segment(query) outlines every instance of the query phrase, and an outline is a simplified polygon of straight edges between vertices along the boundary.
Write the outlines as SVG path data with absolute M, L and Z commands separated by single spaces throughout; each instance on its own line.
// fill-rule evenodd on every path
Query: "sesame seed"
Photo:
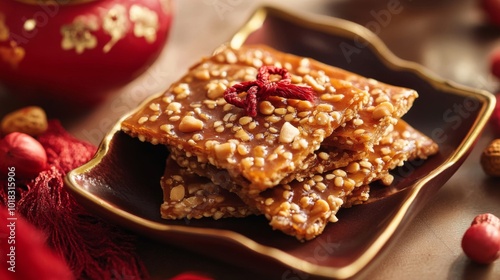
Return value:
M 245 125 L 250 123 L 253 119 L 251 117 L 247 116 L 244 116 L 239 119 L 239 124 L 241 125 Z
M 273 115 L 268 117 L 264 118 L 267 119 L 265 120 L 271 123 L 275 123 L 280 121 L 281 119 L 280 117 Z
M 360 166 L 359 163 L 355 162 L 353 162 L 348 165 L 346 170 L 348 171 L 346 172 L 353 173 L 358 172 L 360 170 Z
M 320 152 L 318 155 L 320 159 L 324 160 L 328 160 L 329 158 L 329 154 L 324 152 Z
M 256 167 L 263 167 L 265 163 L 265 159 L 261 157 L 255 157 L 255 159 L 254 163 Z
M 321 182 L 323 181 L 323 177 L 319 175 L 314 175 L 313 178 L 314 181 L 317 182 Z
M 310 204 L 310 199 L 307 197 L 305 196 L 301 198 L 299 203 L 301 203 L 299 204 L 303 207 L 301 208 L 305 208 L 309 206 Z
M 276 108 L 274 111 L 275 114 L 280 115 L 285 115 L 287 113 L 287 109 L 285 108 Z
M 248 129 L 251 130 L 255 129 L 257 127 L 257 123 L 254 121 L 253 121 L 248 125 Z
M 274 203 L 274 199 L 272 198 L 267 198 L 264 203 L 265 203 L 266 206 L 270 206 L 271 205 Z
M 229 104 L 225 104 L 223 107 L 223 111 L 226 112 L 232 110 L 234 106 L 233 105 L 228 103 Z
M 304 216 L 306 215 L 300 214 L 293 214 L 292 216 L 292 220 L 296 223 L 305 223 L 307 220 L 308 219 Z
M 318 183 L 317 183 L 315 187 L 321 192 L 324 192 L 322 191 L 326 190 L 327 187 L 326 184 L 322 183 L 324 182 L 320 182 Z
M 317 114 L 314 119 L 315 123 L 317 123 L 319 125 L 324 126 L 328 124 L 330 120 L 329 115 L 323 112 L 321 112 Z
M 248 146 L 242 144 L 238 144 L 237 148 L 237 152 L 241 155 L 246 155 L 249 153 L 249 149 Z
M 315 91 L 319 91 L 320 92 L 325 91 L 325 87 L 319 83 L 318 82 L 318 81 L 311 76 L 309 75 L 305 75 L 304 78 L 304 82 L 311 86 Z
M 319 104 L 316 109 L 321 112 L 330 112 L 334 110 L 334 107 L 332 105 L 328 104 Z
M 344 183 L 344 179 L 341 177 L 335 177 L 334 181 L 334 185 L 337 187 L 342 187 Z
M 335 176 L 342 177 L 346 177 L 347 175 L 347 174 L 344 170 L 340 169 L 337 169 L 333 171 L 333 173 Z
M 160 105 L 157 103 L 151 103 L 149 107 L 151 110 L 155 111 L 159 111 L 160 109 Z
M 353 132 L 355 136 L 356 135 L 361 135 L 366 132 L 365 131 L 364 129 L 363 129 L 357 129 Z
M 274 111 L 275 107 L 268 101 L 264 101 L 259 103 L 259 112 L 264 115 L 271 115 Z
M 238 62 L 238 59 L 235 53 L 231 51 L 227 51 L 225 54 L 225 58 L 226 62 L 230 64 L 234 64 L 234 63 Z
M 235 137 L 245 142 L 245 141 L 249 141 L 251 138 L 249 134 L 243 129 L 239 129 L 235 134 Z
M 344 99 L 345 96 L 343 94 L 339 94 L 323 93 L 325 94 L 321 94 L 320 99 L 324 101 L 333 102 L 338 102 Z
M 180 83 L 182 84 L 179 84 L 175 87 L 173 89 L 173 93 L 175 93 L 177 95 L 182 94 L 188 92 L 189 92 L 189 85 L 185 83 Z

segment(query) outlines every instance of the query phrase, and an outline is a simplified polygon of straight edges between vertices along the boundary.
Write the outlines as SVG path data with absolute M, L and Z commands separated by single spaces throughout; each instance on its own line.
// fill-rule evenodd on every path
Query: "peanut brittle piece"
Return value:
M 410 126 L 401 119 L 393 130 L 381 140 L 379 144 L 374 146 L 374 150 L 361 159 L 351 161 L 347 166 L 339 168 L 320 174 L 316 174 L 307 179 L 301 181 L 295 180 L 287 184 L 281 184 L 257 194 L 248 194 L 244 189 L 227 180 L 228 176 L 221 170 L 212 165 L 197 162 L 195 158 L 184 158 L 180 165 L 201 176 L 209 177 L 215 184 L 234 192 L 248 205 L 256 208 L 269 219 L 272 228 L 293 236 L 300 240 L 307 240 L 317 237 L 323 230 L 327 223 L 336 221 L 336 213 L 345 202 L 347 207 L 365 201 L 368 197 L 367 185 L 377 180 L 381 180 L 386 185 L 391 184 L 393 178 L 390 172 L 393 168 L 402 165 L 405 161 L 420 158 L 424 159 L 438 151 L 438 147 L 432 140 Z M 356 188 L 362 188 L 358 192 Z M 354 196 L 350 195 L 354 190 Z M 347 151 L 352 153 L 356 151 Z
M 374 146 L 374 151 L 368 154 L 367 158 L 351 162 L 346 168 L 339 168 L 329 172 L 312 176 L 309 180 L 305 180 L 301 182 L 296 181 L 264 191 L 258 197 L 247 200 L 243 199 L 249 206 L 253 200 L 255 205 L 270 221 L 270 225 L 275 229 L 280 230 L 301 240 L 308 240 L 317 236 L 321 233 L 328 222 L 335 222 L 337 219 L 335 215 L 341 206 L 349 207 L 367 200 L 369 195 L 369 184 L 379 179 L 386 185 L 391 184 L 393 177 L 389 172 L 394 168 L 401 165 L 406 161 L 420 158 L 424 159 L 438 151 L 437 145 L 429 138 L 412 128 L 403 121 L 399 121 L 392 132 L 382 139 L 380 144 Z
M 359 110 L 355 118 L 345 125 L 334 131 L 334 133 L 324 141 L 323 145 L 331 145 L 341 149 L 358 150 L 358 151 L 371 149 L 386 133 L 390 126 L 396 124 L 399 118 L 409 111 L 418 95 L 416 91 L 409 89 L 385 84 L 378 81 L 353 74 L 352 75 L 346 74 L 344 78 L 353 83 L 353 85 L 370 93 L 369 101 L 367 105 Z M 341 68 L 336 73 L 341 73 Z
M 336 147 L 323 147 L 318 150 L 316 159 L 308 163 L 319 173 L 325 172 L 334 169 L 347 166 L 346 162 L 357 161 L 362 158 L 372 158 L 376 161 L 376 156 L 381 156 L 386 163 L 386 169 L 390 170 L 393 169 L 403 162 L 416 159 L 424 159 L 438 152 L 438 145 L 431 139 L 412 127 L 400 118 L 395 125 L 389 125 L 386 129 L 386 133 L 378 142 L 374 147 L 371 152 L 347 150 L 342 150 Z
M 325 172 L 337 168 L 345 167 L 354 160 L 358 160 L 366 156 L 367 152 L 358 152 L 329 147 L 331 148 L 321 148 L 311 155 L 306 158 L 297 169 L 297 171 L 284 178 L 279 184 L 284 184 L 296 180 L 300 181 L 311 176 L 312 175 Z M 170 146 L 170 157 L 183 167 L 193 169 L 193 170 L 208 168 L 206 167 L 213 168 L 214 167 L 207 162 L 201 162 L 191 154 Z M 215 182 L 222 183 L 222 181 L 233 182 L 246 193 L 256 193 L 249 189 L 250 182 L 246 178 L 242 177 L 231 178 L 228 173 L 221 169 L 220 170 L 222 171 L 218 173 L 218 179 L 214 179 Z M 203 170 L 198 170 L 197 173 L 203 175 Z
M 402 121 L 400 121 L 393 131 L 382 140 L 366 158 L 352 162 L 346 167 L 315 175 L 309 179 L 301 182 L 295 181 L 264 191 L 257 196 L 246 199 L 241 197 L 248 205 L 254 205 L 270 220 L 270 224 L 273 228 L 284 232 L 295 237 L 300 240 L 308 240 L 320 235 L 327 223 L 336 221 L 336 213 L 344 203 L 349 207 L 353 204 L 359 203 L 369 198 L 366 186 L 375 180 L 380 180 L 385 184 L 391 184 L 393 176 L 388 172 L 397 166 L 402 165 L 405 161 L 421 157 L 425 158 L 437 152 L 437 145 L 431 140 Z M 353 196 L 349 195 L 354 192 Z
M 354 86 L 369 93 L 369 101 L 361 108 L 353 119 L 334 131 L 332 135 L 326 138 L 322 145 L 330 145 L 341 149 L 358 150 L 358 151 L 371 149 L 385 134 L 389 126 L 397 123 L 397 120 L 409 111 L 418 95 L 416 91 L 408 88 L 391 85 L 369 78 L 335 67 L 330 66 L 325 68 L 322 72 L 315 73 L 317 79 L 329 79 L 333 78 L 350 82 Z M 311 59 L 304 58 L 299 61 L 300 73 L 314 73 L 314 68 L 311 67 Z M 287 61 L 289 54 L 277 52 L 270 47 L 261 45 L 259 49 L 268 51 L 273 54 L 276 59 L 282 61 Z M 338 96 L 332 96 L 332 98 L 338 98 Z
M 161 217 L 164 219 L 171 219 L 212 218 L 216 220 L 221 218 L 232 217 L 238 218 L 261 214 L 258 210 L 247 205 L 235 194 L 215 184 L 207 178 L 198 175 L 180 167 L 175 161 L 168 159 L 165 170 L 165 174 L 161 180 L 161 184 L 164 194 L 164 201 L 161 206 Z M 369 189 L 369 185 L 365 185 L 355 189 L 349 194 L 348 194 L 342 207 L 350 207 L 353 205 L 360 204 L 368 199 Z M 229 180 L 225 182 L 232 184 Z M 225 186 L 230 189 L 235 188 Z
M 365 151 L 344 150 L 336 147 L 321 147 L 302 164 L 297 172 L 289 175 L 281 181 L 281 184 L 285 184 L 295 180 L 300 181 L 315 174 L 320 174 L 331 170 L 348 166 L 351 162 L 362 159 L 362 158 L 367 156 L 367 152 Z
M 353 206 L 362 204 L 368 201 L 369 197 L 370 189 L 370 185 L 364 185 L 354 189 L 344 200 L 344 205 L 343 203 L 342 208 L 350 208 Z
M 160 182 L 164 195 L 163 202 L 160 208 L 161 217 L 164 219 L 197 219 L 205 217 L 211 217 L 216 220 L 221 218 L 234 217 L 244 217 L 258 213 L 256 209 L 248 206 L 235 194 L 214 184 L 207 178 L 195 175 L 180 167 L 176 162 L 168 158 L 166 166 L 165 173 Z
M 344 80 L 332 79 L 322 73 L 328 70 L 328 66 L 309 59 L 308 72 L 304 72 L 300 65 L 301 57 L 285 55 L 286 60 L 278 60 L 277 52 L 262 51 L 258 48 L 246 47 L 237 50 L 225 47 L 211 57 L 205 59 L 190 69 L 188 73 L 162 94 L 144 104 L 128 118 L 122 122 L 122 130 L 143 141 L 171 146 L 197 157 L 200 162 L 206 162 L 221 169 L 226 169 L 232 178 L 244 177 L 249 183 L 249 189 L 258 192 L 276 185 L 296 170 L 306 158 L 319 148 L 324 139 L 332 134 L 334 130 L 355 116 L 358 110 L 368 102 L 369 94 Z M 260 69 L 267 66 L 282 67 L 292 76 L 287 82 L 297 86 L 313 89 L 314 97 L 313 101 L 286 98 L 273 95 L 274 85 L 278 85 L 282 77 L 273 74 L 268 77 L 270 90 L 266 91 L 266 99 L 257 102 L 258 114 L 253 117 L 247 115 L 245 110 L 226 102 L 224 96 L 225 90 L 243 82 L 256 80 Z M 247 92 L 242 92 L 238 98 L 254 96 Z

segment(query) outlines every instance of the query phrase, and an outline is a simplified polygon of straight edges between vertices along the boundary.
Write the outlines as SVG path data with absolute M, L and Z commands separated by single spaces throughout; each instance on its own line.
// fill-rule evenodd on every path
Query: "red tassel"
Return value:
M 17 279 L 21 280 L 30 279 L 52 279 L 67 280 L 74 279 L 73 274 L 61 256 L 55 254 L 45 243 L 45 237 L 42 232 L 38 230 L 27 222 L 24 218 L 10 215 L 6 208 L 2 206 L 0 209 L 0 260 L 1 264 L 0 269 L 0 279 Z
M 81 206 L 76 201 L 66 190 L 63 178 L 68 171 L 88 161 L 94 155 L 96 148 L 69 135 L 57 121 L 51 121 L 47 132 L 37 138 L 46 150 L 50 168 L 40 173 L 37 178 L 27 181 L 16 181 L 17 198 L 16 211 L 47 236 L 47 244 L 58 254 L 64 256 L 76 279 L 143 279 L 148 278 L 146 270 L 135 255 L 132 236 L 117 227 L 90 214 Z M 2 187 L 0 193 L 0 202 L 7 205 L 7 181 L 2 181 Z
M 281 68 L 274 66 L 263 66 L 259 68 L 257 78 L 255 81 L 247 81 L 236 84 L 226 89 L 224 93 L 224 99 L 229 103 L 237 107 L 245 109 L 247 115 L 253 117 L 257 116 L 257 103 L 266 100 L 271 96 L 278 96 L 289 99 L 296 99 L 307 100 L 313 103 L 315 96 L 313 89 L 309 87 L 295 85 L 291 83 L 291 76 L 285 68 Z M 276 82 L 271 82 L 269 76 L 273 74 L 282 76 L 280 80 Z M 245 92 L 247 93 L 244 99 L 238 94 Z

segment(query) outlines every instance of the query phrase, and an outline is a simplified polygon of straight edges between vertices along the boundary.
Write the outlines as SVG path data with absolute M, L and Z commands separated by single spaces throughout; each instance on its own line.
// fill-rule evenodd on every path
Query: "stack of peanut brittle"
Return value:
M 148 102 L 122 122 L 122 131 L 149 143 L 166 145 L 170 151 L 163 178 L 159 179 L 164 195 L 160 213 L 164 219 L 241 217 L 263 214 L 273 228 L 302 240 L 309 240 L 321 234 L 328 222 L 338 221 L 336 215 L 340 208 L 362 203 L 369 198 L 370 182 L 379 181 L 389 186 L 394 178 L 389 172 L 409 160 L 424 159 L 438 151 L 438 147 L 432 140 L 413 128 L 401 118 L 410 108 L 418 95 L 414 90 L 389 85 L 320 63 L 314 60 L 280 52 L 265 46 L 244 46 L 238 49 L 223 46 L 212 55 L 195 65 L 166 91 Z

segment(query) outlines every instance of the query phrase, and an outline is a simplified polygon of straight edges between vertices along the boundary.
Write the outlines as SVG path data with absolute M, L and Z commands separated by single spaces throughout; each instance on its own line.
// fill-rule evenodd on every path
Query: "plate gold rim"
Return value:
M 269 257 L 289 267 L 300 270 L 309 274 L 324 277 L 342 279 L 350 278 L 358 273 L 371 262 L 387 243 L 395 232 L 417 196 L 425 185 L 439 174 L 455 164 L 467 154 L 485 126 L 495 107 L 495 97 L 487 91 L 470 88 L 439 78 L 419 64 L 401 59 L 395 56 L 376 35 L 364 27 L 355 23 L 341 19 L 324 16 L 301 14 L 276 7 L 266 5 L 258 8 L 246 23 L 234 34 L 228 44 L 233 47 L 240 47 L 251 33 L 260 28 L 268 16 L 278 16 L 305 26 L 338 35 L 340 33 L 355 36 L 360 36 L 366 40 L 379 56 L 381 61 L 398 70 L 407 70 L 415 73 L 435 87 L 440 88 L 451 94 L 473 97 L 482 101 L 482 106 L 473 125 L 454 153 L 439 166 L 429 174 L 415 183 L 409 196 L 398 210 L 393 219 L 369 248 L 355 261 L 343 267 L 331 267 L 314 264 L 298 258 L 278 249 L 262 245 L 240 234 L 227 230 L 196 228 L 184 226 L 168 225 L 150 221 L 117 208 L 103 200 L 79 188 L 75 178 L 98 165 L 101 159 L 108 151 L 110 142 L 115 134 L 120 130 L 120 123 L 142 106 L 159 94 L 155 94 L 145 100 L 135 109 L 121 118 L 104 138 L 94 158 L 87 163 L 69 172 L 66 177 L 66 182 L 72 191 L 98 205 L 115 215 L 128 220 L 138 226 L 159 231 L 179 231 L 185 233 L 221 238 L 239 244 L 255 253 Z

